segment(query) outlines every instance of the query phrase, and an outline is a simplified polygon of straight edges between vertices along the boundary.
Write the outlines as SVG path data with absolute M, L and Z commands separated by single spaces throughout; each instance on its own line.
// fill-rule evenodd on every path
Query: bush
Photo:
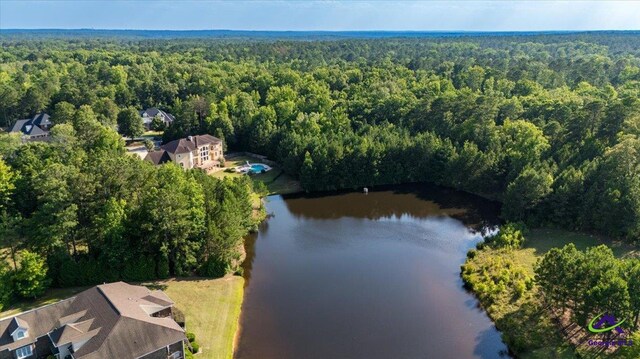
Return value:
M 509 223 L 502 226 L 497 234 L 486 239 L 485 242 L 489 245 L 494 248 L 503 248 L 514 249 L 521 248 L 525 241 L 523 233 L 525 229 L 524 225 L 520 223 Z
M 196 337 L 195 338 L 195 334 L 191 332 L 187 332 L 186 335 L 187 338 L 190 343 L 193 343 L 194 342 Z
M 195 341 L 191 343 L 191 346 L 194 354 L 199 352 L 199 344 Z
M 151 140 L 147 139 L 145 139 L 144 142 L 145 149 L 150 152 L 154 150 L 155 149 L 155 145 Z

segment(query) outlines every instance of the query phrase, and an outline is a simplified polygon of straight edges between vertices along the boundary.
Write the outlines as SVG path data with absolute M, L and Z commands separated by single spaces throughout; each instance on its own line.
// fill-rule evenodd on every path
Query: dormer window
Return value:
M 28 332 L 29 326 L 25 321 L 17 317 L 12 320 L 12 325 L 15 325 L 14 329 L 10 332 L 11 337 L 12 335 L 13 341 L 18 341 L 23 339 L 29 336 Z

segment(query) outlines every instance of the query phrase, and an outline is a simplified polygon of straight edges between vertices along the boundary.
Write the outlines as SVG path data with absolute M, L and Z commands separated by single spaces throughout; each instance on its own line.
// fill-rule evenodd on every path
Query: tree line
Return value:
M 2 225 L 5 253 L 11 257 L 9 273 L 21 267 L 19 252 L 26 249 L 48 263 L 49 277 L 54 285 L 73 285 L 116 277 L 131 279 L 206 270 L 219 272 L 230 263 L 238 239 L 250 226 L 249 181 L 220 181 L 192 172 L 183 173 L 168 166 L 156 168 L 125 155 L 116 125 L 131 136 L 140 132 L 136 110 L 154 106 L 172 113 L 177 119 L 164 133 L 164 141 L 207 132 L 223 139 L 228 149 L 262 153 L 277 161 L 310 192 L 405 182 L 430 181 L 502 201 L 504 219 L 591 231 L 635 241 L 640 236 L 640 39 L 626 34 L 602 33 L 594 34 L 448 38 L 311 41 L 272 41 L 47 37 L 38 39 L 4 34 L 0 57 L 0 125 L 6 127 L 41 110 L 49 112 L 54 123 L 51 143 L 19 144 L 16 138 L 4 135 L 0 139 L 6 179 Z M 220 256 L 225 260 L 208 262 L 205 258 Z
M 56 107 L 56 124 L 51 131 L 49 142 L 22 142 L 18 135 L 0 134 L 0 244 L 4 259 L 0 260 L 0 306 L 18 298 L 30 298 L 40 295 L 47 286 L 82 286 L 117 280 L 139 281 L 196 274 L 207 276 L 220 276 L 237 270 L 243 254 L 241 238 L 258 225 L 253 207 L 253 185 L 247 177 L 219 180 L 198 170 L 184 171 L 174 164 L 155 166 L 125 152 L 123 140 L 113 129 L 100 122 L 100 116 L 88 105 L 66 107 L 64 116 L 59 103 Z
M 127 133 L 139 134 L 140 126 L 132 126 L 135 109 L 157 106 L 175 115 L 177 121 L 164 132 L 165 140 L 206 132 L 222 138 L 229 149 L 262 153 L 279 162 L 310 191 L 327 190 L 403 182 L 428 181 L 471 192 L 504 202 L 503 218 L 598 232 L 635 241 L 640 237 L 640 61 L 638 37 L 623 33 L 450 38 L 309 41 L 263 41 L 191 39 L 29 38 L 8 35 L 0 55 L 0 122 L 7 124 L 42 110 L 51 111 L 56 122 L 68 117 L 66 108 L 91 107 L 102 126 L 114 127 L 118 122 Z

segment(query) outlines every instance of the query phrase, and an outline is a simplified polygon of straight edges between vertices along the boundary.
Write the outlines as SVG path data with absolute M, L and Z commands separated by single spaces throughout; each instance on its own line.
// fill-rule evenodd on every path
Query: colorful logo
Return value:
M 592 333 L 601 333 L 613 330 L 615 329 L 619 334 L 625 333 L 620 326 L 620 324 L 624 323 L 626 319 L 624 319 L 618 322 L 614 315 L 606 313 L 601 313 L 590 321 L 588 328 Z M 602 327 L 606 324 L 606 327 Z

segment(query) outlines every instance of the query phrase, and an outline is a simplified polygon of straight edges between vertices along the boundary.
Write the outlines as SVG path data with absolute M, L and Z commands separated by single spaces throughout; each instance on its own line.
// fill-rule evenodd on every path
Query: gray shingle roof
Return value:
M 38 338 L 49 333 L 52 341 L 58 345 L 87 340 L 74 354 L 75 359 L 134 358 L 186 339 L 184 331 L 172 318 L 158 318 L 151 316 L 144 311 L 145 306 L 167 307 L 172 305 L 171 300 L 160 291 L 151 291 L 144 287 L 130 285 L 122 282 L 118 282 L 94 287 L 80 293 L 75 297 L 50 305 L 0 320 L 0 352 L 6 349 L 13 350 L 33 342 Z M 29 325 L 29 337 L 14 343 L 10 334 L 11 324 L 21 320 Z
M 148 117 L 152 118 L 158 115 L 162 117 L 164 122 L 170 123 L 174 121 L 175 117 L 172 115 L 164 111 L 154 107 L 144 110 L 140 111 L 140 116 L 144 117 L 146 113 Z
M 41 128 L 51 126 L 49 115 L 45 113 L 38 113 L 33 117 L 29 119 L 25 119 L 17 120 L 9 131 L 14 133 L 21 132 L 26 135 L 33 136 L 37 136 L 46 135 L 48 131 L 46 131 Z

